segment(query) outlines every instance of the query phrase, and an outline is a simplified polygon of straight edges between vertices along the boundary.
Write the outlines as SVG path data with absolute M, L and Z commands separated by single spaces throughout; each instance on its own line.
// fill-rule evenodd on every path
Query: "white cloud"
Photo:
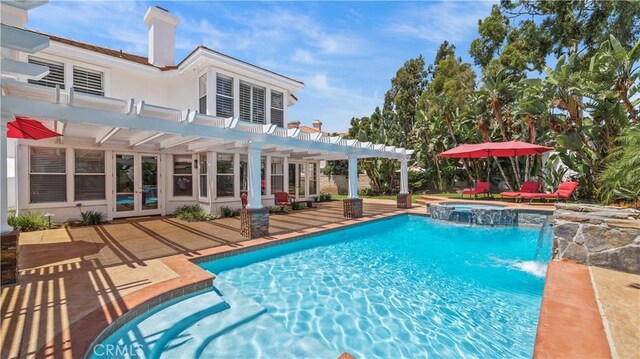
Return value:
M 102 1 L 84 1 L 72 2 L 54 1 L 29 11 L 29 19 L 28 28 L 40 29 L 44 28 L 52 34 L 61 34 L 77 40 L 88 41 L 87 35 L 103 39 L 99 45 L 114 47 L 113 43 L 117 42 L 122 50 L 143 55 L 147 53 L 147 28 L 143 21 L 143 16 L 148 6 L 146 2 Z
M 407 8 L 390 21 L 387 31 L 395 34 L 419 39 L 434 43 L 439 43 L 445 40 L 455 43 L 466 39 L 477 31 L 478 19 L 483 19 L 490 14 L 491 7 L 495 3 L 490 1 L 449 1 L 437 3 L 423 3 L 418 7 Z

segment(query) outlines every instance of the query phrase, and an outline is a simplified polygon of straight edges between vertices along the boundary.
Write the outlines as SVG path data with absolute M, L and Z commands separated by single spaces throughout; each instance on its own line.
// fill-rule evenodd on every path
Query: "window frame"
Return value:
M 27 146 L 28 160 L 28 179 L 29 183 L 28 190 L 28 206 L 36 206 L 40 205 L 49 206 L 56 204 L 68 203 L 69 199 L 69 180 L 68 176 L 69 166 L 68 160 L 69 152 L 69 148 L 63 147 L 32 146 L 31 146 Z M 64 191 L 64 199 L 56 201 L 42 201 L 34 202 L 32 198 L 32 176 L 64 176 L 64 183 L 63 187 Z M 64 172 L 32 172 L 32 161 L 33 157 L 32 150 L 35 148 L 52 149 L 64 151 Z
M 172 198 L 177 199 L 194 198 L 195 193 L 194 190 L 194 160 L 192 154 L 172 154 L 171 159 L 171 194 Z M 176 195 L 175 191 L 176 181 L 175 177 L 190 177 L 191 190 L 191 194 L 186 194 L 182 195 L 180 194 Z M 180 173 L 176 174 L 175 171 L 175 157 L 179 157 L 190 158 L 191 162 L 191 170 L 189 174 Z
M 217 199 L 221 198 L 223 199 L 236 198 L 236 162 L 237 154 L 231 153 L 219 152 L 215 152 L 215 174 L 216 178 L 215 185 L 215 198 Z M 223 196 L 219 195 L 219 185 L 221 181 L 219 181 L 219 176 L 227 176 L 231 177 L 231 181 L 233 189 L 231 195 L 225 195 Z M 219 168 L 220 160 L 219 156 L 231 156 L 231 173 L 220 173 Z M 238 164 L 238 172 L 239 170 L 239 162 Z
M 209 157 L 207 152 L 197 153 L 198 159 L 197 157 L 198 163 L 198 178 L 199 182 L 198 191 L 198 197 L 200 201 L 206 201 L 209 197 L 210 192 L 208 180 L 209 180 Z M 206 192 L 203 197 L 202 190 L 204 188 Z M 204 187 L 202 187 L 204 183 Z
M 274 111 L 278 111 L 281 113 L 282 123 L 277 125 L 281 127 L 284 127 L 285 122 L 284 113 L 284 92 L 279 91 L 272 89 L 271 88 L 270 95 L 270 107 L 269 105 L 270 111 L 270 122 L 273 123 L 273 117 Z M 281 108 L 276 107 L 272 106 L 274 105 L 273 97 L 278 94 L 282 97 Z
M 107 155 L 106 151 L 102 150 L 86 149 L 73 149 L 73 156 L 72 154 L 73 162 L 73 202 L 102 202 L 107 200 L 107 178 L 106 174 L 107 170 Z M 77 199 L 76 186 L 77 183 L 76 178 L 78 176 L 104 176 L 103 198 L 84 199 Z M 82 151 L 101 152 L 103 157 L 102 159 L 103 163 L 103 172 L 101 173 L 77 172 L 77 155 L 78 151 Z
M 216 82 L 215 95 L 215 116 L 220 117 L 226 118 L 235 116 L 235 80 L 233 76 L 225 74 L 220 72 L 215 73 L 216 79 L 215 77 Z M 218 92 L 218 77 L 230 80 L 231 84 L 231 96 Z M 218 106 L 220 105 L 221 101 L 219 101 L 219 97 L 227 100 L 231 99 L 231 113 L 228 117 L 227 114 L 220 114 Z
M 74 64 L 75 65 L 71 65 L 71 74 L 74 91 L 85 94 L 104 97 L 106 92 L 105 87 L 105 75 L 104 71 L 101 71 Z M 75 71 L 77 69 L 89 73 L 100 74 L 101 84 L 100 91 L 96 91 L 91 89 L 82 87 L 75 84 L 76 79 L 76 75 Z M 101 94 L 92 93 L 89 91 L 101 92 Z
M 240 112 L 238 115 L 239 120 L 251 123 L 266 124 L 267 118 L 267 113 L 266 115 L 267 107 L 267 86 L 258 85 L 248 81 L 240 80 L 239 83 L 239 106 Z M 263 102 L 262 115 L 263 117 L 261 122 L 254 119 L 256 115 L 254 111 L 254 89 L 259 89 L 263 91 Z M 242 118 L 242 86 L 249 86 L 249 119 Z
M 208 72 L 204 72 L 198 76 L 197 84 L 198 108 L 198 112 L 202 114 L 207 114 L 208 110 L 208 91 L 209 93 L 208 84 Z M 201 87 L 201 82 L 204 77 L 204 88 Z M 202 107 L 204 104 L 204 112 Z M 201 92 L 204 90 L 204 93 Z M 203 101 L 204 98 L 204 103 Z
M 270 188 L 270 194 L 274 194 L 277 192 L 285 192 L 285 169 L 286 171 L 285 164 L 285 157 L 280 157 L 272 156 L 270 166 L 270 175 L 271 179 Z M 278 178 L 276 177 L 280 177 L 282 186 L 281 190 L 274 190 L 274 178 Z M 274 159 L 275 160 L 280 162 L 275 162 L 275 164 L 279 164 L 283 167 L 281 173 L 274 173 Z
M 66 89 L 67 77 L 67 66 L 65 62 L 61 60 L 57 59 L 53 59 L 37 56 L 31 56 L 31 55 L 26 58 L 28 63 L 42 66 L 46 66 L 50 69 L 49 65 L 62 65 L 62 83 L 57 82 L 49 80 L 44 80 L 51 75 L 48 75 L 43 78 L 39 80 L 34 80 L 30 79 L 27 81 L 29 84 L 33 84 L 44 87 L 55 88 L 57 85 L 62 90 Z M 36 63 L 32 62 L 32 60 L 38 62 Z
M 307 162 L 307 174 L 308 180 L 307 196 L 319 196 L 318 185 L 318 180 L 319 166 L 317 162 Z M 313 189 L 314 193 L 310 193 Z M 313 172 L 312 170 L 313 167 Z

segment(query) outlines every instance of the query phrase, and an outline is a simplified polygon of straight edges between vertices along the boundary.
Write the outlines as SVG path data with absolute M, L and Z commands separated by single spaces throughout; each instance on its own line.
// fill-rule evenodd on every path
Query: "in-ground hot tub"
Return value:
M 482 225 L 518 225 L 518 211 L 503 205 L 496 204 L 492 204 L 461 202 L 439 202 L 441 203 L 429 204 L 428 208 L 431 218 L 446 221 Z

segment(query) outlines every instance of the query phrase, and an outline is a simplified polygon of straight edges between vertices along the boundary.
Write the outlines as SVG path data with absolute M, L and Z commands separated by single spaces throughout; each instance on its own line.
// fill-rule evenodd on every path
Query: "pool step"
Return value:
M 161 358 L 209 358 L 268 357 L 279 358 L 288 357 L 293 358 L 316 357 L 320 356 L 337 357 L 335 353 L 319 342 L 312 338 L 301 338 L 290 333 L 286 328 L 267 313 L 265 308 L 253 300 L 245 296 L 234 287 L 219 279 L 215 279 L 214 285 L 230 305 L 229 309 L 204 318 L 177 334 L 175 340 L 168 342 L 164 347 Z
M 157 308 L 138 317 L 117 331 L 103 343 L 117 345 L 118 347 L 135 348 L 135 352 L 129 353 L 123 353 L 123 357 L 157 357 L 158 347 L 164 347 L 166 343 L 173 340 L 183 330 L 201 319 L 229 309 L 229 305 L 216 291 L 207 291 L 198 293 L 181 300 L 176 301 L 167 305 L 162 305 Z

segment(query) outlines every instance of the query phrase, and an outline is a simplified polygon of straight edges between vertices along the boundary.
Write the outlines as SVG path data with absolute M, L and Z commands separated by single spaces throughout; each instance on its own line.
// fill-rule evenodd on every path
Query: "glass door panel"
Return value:
M 141 211 L 152 210 L 158 210 L 158 156 L 141 156 Z
M 116 193 L 115 204 L 116 212 L 133 212 L 136 210 L 135 205 L 135 176 L 134 155 L 117 154 L 115 157 L 115 182 Z
M 298 165 L 299 176 L 298 181 L 298 197 L 302 198 L 306 197 L 306 182 L 305 169 L 305 165 L 302 163 Z
M 297 177 L 296 164 L 291 163 L 287 166 L 289 166 L 289 190 L 288 190 L 290 195 L 296 197 L 296 189 Z

